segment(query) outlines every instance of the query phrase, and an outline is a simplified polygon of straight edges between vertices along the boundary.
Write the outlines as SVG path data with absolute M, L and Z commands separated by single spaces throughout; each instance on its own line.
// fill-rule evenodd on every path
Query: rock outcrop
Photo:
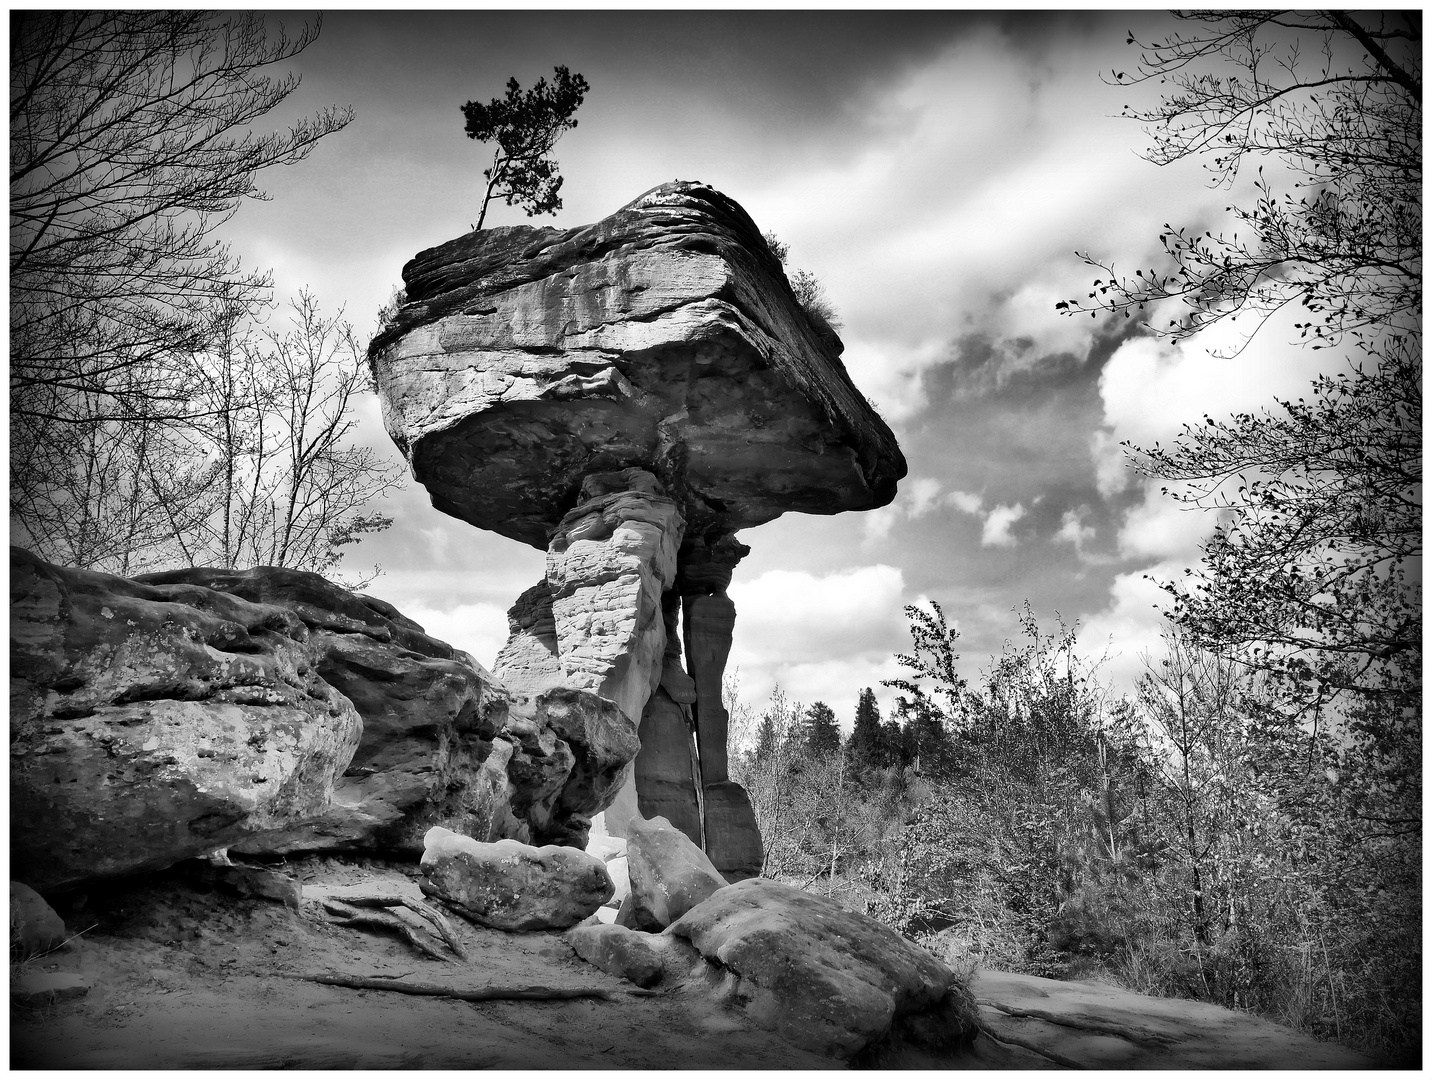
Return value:
M 482 843 L 438 826 L 428 831 L 420 867 L 426 879 L 420 884 L 424 893 L 438 897 L 475 922 L 497 929 L 516 931 L 569 929 L 589 917 L 611 897 L 614 887 L 600 860 L 577 848 L 550 845 L 538 848 L 511 840 Z
M 363 723 L 350 701 L 319 676 L 304 622 L 289 609 L 194 586 L 148 584 L 104 574 L 56 568 L 19 549 L 11 549 L 11 875 L 42 892 L 92 878 L 159 868 L 292 825 L 327 809 L 335 786 L 358 746 Z
M 418 856 L 427 829 L 440 823 L 486 841 L 585 844 L 591 819 L 618 795 L 639 747 L 635 725 L 616 704 L 589 690 L 557 686 L 523 698 L 515 710 L 509 693 L 469 656 L 433 638 L 384 602 L 349 592 L 317 575 L 269 567 L 245 571 L 190 569 L 129 579 L 51 566 L 20 549 L 11 549 L 11 745 L 12 849 L 16 877 L 44 892 L 94 878 L 159 868 L 224 847 L 250 855 L 361 848 Z
M 734 980 L 728 994 L 753 1020 L 798 1046 L 846 1059 L 890 1035 L 897 1026 L 924 1034 L 913 1018 L 933 1012 L 948 1042 L 968 1041 L 974 1037 L 973 1008 L 951 999 L 955 974 L 926 951 L 875 920 L 844 910 L 829 899 L 757 878 L 725 887 L 672 923 L 664 933 L 689 941 L 707 961 Z
M 388 429 L 438 509 L 549 552 L 545 582 L 524 594 L 510 615 L 512 636 L 495 666 L 521 696 L 562 684 L 596 690 L 642 726 L 642 754 L 603 824 L 619 837 L 637 817 L 666 816 L 709 853 L 722 873 L 734 879 L 760 872 L 762 846 L 748 799 L 727 773 L 727 724 L 719 690 L 736 617 L 725 589 L 745 548 L 733 535 L 790 511 L 827 514 L 886 505 L 906 467 L 893 435 L 853 386 L 839 359 L 840 339 L 802 309 L 756 225 L 733 201 L 701 184 L 677 182 L 655 188 L 601 222 L 575 229 L 504 228 L 473 233 L 419 254 L 403 270 L 407 300 L 369 349 Z

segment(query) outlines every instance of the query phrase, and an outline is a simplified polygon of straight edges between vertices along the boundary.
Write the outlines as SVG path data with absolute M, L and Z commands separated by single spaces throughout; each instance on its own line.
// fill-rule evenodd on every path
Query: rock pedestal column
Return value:
M 684 522 L 681 513 L 651 472 L 631 467 L 615 472 L 589 474 L 582 483 L 583 500 L 564 517 L 548 548 L 546 583 L 551 591 L 557 654 L 567 686 L 592 690 L 617 704 L 627 716 L 640 722 L 652 693 L 660 683 L 666 636 L 661 600 L 674 581 Z M 607 831 L 613 835 L 625 835 L 625 824 L 637 814 L 636 790 L 630 774 L 606 814 Z
M 683 634 L 689 671 L 695 683 L 696 699 L 694 708 L 701 775 L 704 845 L 714 865 L 731 881 L 758 875 L 762 866 L 763 846 L 746 791 L 728 777 L 729 716 L 722 700 L 722 684 L 735 624 L 735 607 L 726 592 L 736 563 L 750 551 L 730 535 L 722 535 L 711 543 L 699 539 L 685 546 L 677 582 L 684 618 Z

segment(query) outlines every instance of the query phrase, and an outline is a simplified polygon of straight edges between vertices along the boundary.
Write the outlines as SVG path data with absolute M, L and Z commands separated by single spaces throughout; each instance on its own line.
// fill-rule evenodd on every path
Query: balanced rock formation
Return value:
M 641 725 L 642 750 L 630 780 L 605 815 L 605 827 L 619 837 L 638 816 L 665 815 L 711 854 L 722 874 L 739 879 L 759 872 L 762 848 L 748 799 L 726 772 L 726 717 L 719 691 L 736 615 L 725 590 L 745 548 L 733 535 L 790 511 L 830 514 L 890 503 L 906 465 L 892 434 L 852 384 L 839 359 L 840 339 L 801 307 L 756 225 L 736 203 L 701 184 L 677 182 L 655 188 L 601 222 L 575 229 L 502 228 L 475 232 L 420 254 L 403 269 L 406 301 L 369 350 L 388 429 L 438 509 L 548 552 L 546 580 L 523 595 L 511 614 L 512 636 L 494 667 L 521 694 L 563 685 L 595 690 Z
M 577 848 L 549 845 L 537 848 L 508 839 L 486 844 L 435 825 L 427 834 L 421 864 L 425 879 L 420 886 L 425 894 L 438 897 L 475 922 L 498 929 L 514 931 L 568 929 L 590 916 L 611 897 L 614 887 L 600 860 Z
M 274 568 L 234 571 L 195 568 L 130 579 L 52 566 L 19 549 L 11 549 L 11 792 L 13 864 L 17 878 L 45 892 L 92 878 L 156 869 L 225 847 L 251 855 L 360 848 L 418 856 L 428 828 L 441 824 L 487 841 L 585 844 L 591 822 L 619 793 L 639 746 L 635 725 L 614 703 L 589 690 L 561 687 L 540 692 L 512 710 L 511 695 L 469 656 L 437 640 L 382 601 L 350 592 L 314 574 Z

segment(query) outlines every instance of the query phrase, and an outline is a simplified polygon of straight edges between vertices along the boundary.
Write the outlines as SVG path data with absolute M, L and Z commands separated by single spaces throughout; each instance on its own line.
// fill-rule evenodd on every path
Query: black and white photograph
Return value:
M 16 7 L 9 10 L 10 1068 L 17 1070 L 1365 1070 L 1422 1068 L 1422 11 L 526 8 L 298 11 Z

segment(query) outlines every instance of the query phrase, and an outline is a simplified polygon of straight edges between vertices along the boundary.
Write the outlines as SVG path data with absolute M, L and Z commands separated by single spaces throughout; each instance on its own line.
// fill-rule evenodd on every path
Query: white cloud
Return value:
M 1107 647 L 1107 660 L 1100 673 L 1107 684 L 1130 692 L 1144 669 L 1144 655 L 1155 657 L 1161 653 L 1161 632 L 1166 623 L 1159 609 L 1168 607 L 1172 600 L 1156 583 L 1161 580 L 1174 580 L 1182 576 L 1183 563 L 1161 562 L 1144 569 L 1118 575 L 1112 583 L 1108 607 L 1083 621 L 1079 634 L 1081 645 L 1093 654 Z
M 401 609 L 403 614 L 422 625 L 427 634 L 469 653 L 480 663 L 489 669 L 508 636 L 508 626 L 505 608 L 490 603 L 470 603 L 443 610 L 422 604 L 409 604 Z
M 852 711 L 860 689 L 893 675 L 893 653 L 908 647 L 908 632 L 902 611 L 906 600 L 903 574 L 898 568 L 877 564 L 819 575 L 801 571 L 771 570 L 749 581 L 735 580 L 728 591 L 738 610 L 729 669 L 739 669 L 742 699 L 762 707 L 778 682 L 790 698 L 804 701 L 825 700 L 843 719 Z
M 1088 506 L 1066 510 L 1062 518 L 1060 528 L 1054 535 L 1055 540 L 1065 541 L 1073 544 L 1077 553 L 1083 558 L 1085 544 L 1094 539 L 1096 531 L 1093 527 L 1085 524 L 1083 519 L 1089 510 Z
M 982 508 L 983 499 L 980 495 L 953 489 L 944 496 L 944 501 L 964 513 L 971 515 L 978 515 Z
M 862 523 L 864 543 L 884 543 L 888 540 L 896 523 L 925 517 L 945 505 L 954 505 L 964 509 L 973 498 L 975 509 L 966 512 L 977 512 L 980 498 L 956 491 L 941 495 L 942 481 L 932 477 L 914 477 L 903 483 L 893 502 L 887 506 L 866 514 Z
M 1017 542 L 1011 531 L 1012 526 L 1025 515 L 1026 511 L 1022 504 L 1017 503 L 1012 506 L 998 505 L 990 511 L 985 521 L 980 543 L 985 546 L 1008 547 L 1015 546 Z
M 1130 509 L 1121 527 L 1119 537 L 1119 550 L 1124 557 L 1154 560 L 1181 560 L 1181 566 L 1190 566 L 1198 559 L 1200 542 L 1210 534 L 1216 519 L 1215 513 L 1188 507 L 1160 493 L 1155 481 L 1144 481 L 1144 502 Z

